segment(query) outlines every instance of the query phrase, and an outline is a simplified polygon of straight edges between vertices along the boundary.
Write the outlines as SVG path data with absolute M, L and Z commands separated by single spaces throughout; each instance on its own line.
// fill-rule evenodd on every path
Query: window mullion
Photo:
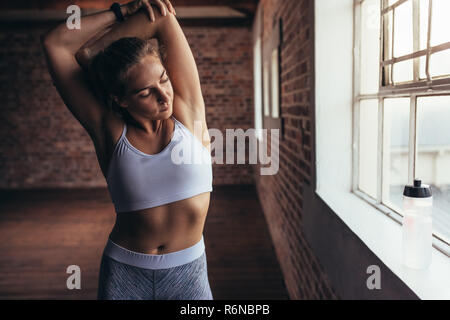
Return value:
M 430 81 L 431 81 L 430 73 L 429 72 L 430 52 L 430 46 L 431 30 L 432 22 L 431 24 L 432 14 L 433 0 L 429 0 L 428 21 L 427 40 L 427 46 L 426 65 L 426 72 L 427 80 Z
M 386 42 L 384 38 L 385 33 L 386 35 L 385 26 L 385 22 L 384 16 L 386 16 L 382 13 L 384 8 L 384 1 L 386 0 L 381 0 L 383 1 L 380 1 L 380 34 L 381 32 L 380 39 L 380 53 L 379 58 L 380 56 L 379 73 L 379 90 L 383 87 L 384 83 L 383 84 L 383 79 L 384 77 L 386 83 L 386 77 L 385 72 L 386 68 L 383 64 L 384 59 L 385 61 L 384 52 L 385 48 L 384 47 Z M 359 25 L 361 25 L 361 22 L 359 22 Z
M 391 54 L 391 59 L 395 58 L 394 57 L 394 43 L 395 25 L 395 8 L 393 8 L 392 11 L 392 29 L 390 30 L 391 36 L 390 46 Z M 390 65 L 390 83 L 388 84 L 394 84 L 393 78 L 393 74 L 394 64 Z
M 410 98 L 410 115 L 409 132 L 410 130 L 409 137 L 409 145 L 408 168 L 408 183 L 412 184 L 415 177 L 416 155 L 416 140 L 417 142 L 416 131 L 417 117 L 416 113 L 417 109 L 416 106 L 417 96 L 413 93 Z
M 386 14 L 383 14 L 385 8 L 388 7 L 388 0 L 381 0 L 382 12 L 380 16 L 381 20 L 381 33 L 382 31 L 381 40 L 382 53 L 380 55 L 382 62 L 393 59 L 392 52 L 393 48 L 392 43 L 392 37 L 391 32 L 394 31 L 390 27 L 390 15 L 388 11 Z M 381 74 L 384 78 L 384 82 L 380 80 L 380 90 L 383 86 L 392 85 L 392 79 L 391 75 L 392 65 L 385 65 L 381 62 L 380 68 Z
M 419 7 L 419 0 L 412 0 L 413 8 L 413 52 L 418 52 L 420 49 L 420 21 L 419 14 L 420 16 Z M 413 77 L 414 81 L 419 81 L 419 72 L 420 64 L 419 66 L 420 59 L 418 58 L 414 58 L 413 63 Z

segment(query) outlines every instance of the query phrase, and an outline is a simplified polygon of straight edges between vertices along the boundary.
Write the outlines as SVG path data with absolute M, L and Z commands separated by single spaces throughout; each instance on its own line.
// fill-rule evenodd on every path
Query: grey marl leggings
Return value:
M 201 240 L 196 244 L 188 248 L 178 251 L 160 255 L 146 254 L 131 251 L 116 244 L 109 239 L 102 256 L 100 268 L 98 294 L 97 298 L 103 300 L 213 300 L 208 278 L 207 269 L 206 253 L 202 236 Z

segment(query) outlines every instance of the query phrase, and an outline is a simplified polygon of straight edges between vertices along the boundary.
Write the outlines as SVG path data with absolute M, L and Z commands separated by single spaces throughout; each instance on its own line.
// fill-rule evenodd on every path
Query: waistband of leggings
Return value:
M 104 250 L 104 254 L 117 261 L 126 264 L 147 269 L 162 269 L 176 267 L 193 261 L 201 256 L 205 250 L 203 233 L 201 239 L 201 240 L 192 246 L 178 251 L 159 255 L 157 254 L 146 254 L 132 251 L 116 244 L 109 237 L 106 246 Z

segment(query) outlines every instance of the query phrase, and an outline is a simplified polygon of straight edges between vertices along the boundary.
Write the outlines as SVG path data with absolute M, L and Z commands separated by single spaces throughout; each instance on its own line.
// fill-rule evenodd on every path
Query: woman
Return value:
M 109 191 L 117 213 L 115 224 L 109 236 L 102 258 L 100 267 L 98 299 L 213 299 L 208 279 L 205 247 L 203 240 L 203 230 L 212 191 L 212 173 L 208 131 L 205 118 L 205 110 L 197 68 L 187 41 L 174 15 L 175 11 L 169 1 L 148 1 L 133 1 L 120 7 L 120 13 L 111 9 L 81 17 L 80 29 L 69 30 L 64 23 L 49 31 L 42 40 L 49 70 L 58 91 L 68 108 L 89 134 L 95 146 L 99 164 L 107 182 Z M 210 161 L 180 163 L 179 158 L 190 151 Z M 162 55 L 149 42 L 153 37 L 164 50 Z M 152 4 L 160 10 L 152 11 Z

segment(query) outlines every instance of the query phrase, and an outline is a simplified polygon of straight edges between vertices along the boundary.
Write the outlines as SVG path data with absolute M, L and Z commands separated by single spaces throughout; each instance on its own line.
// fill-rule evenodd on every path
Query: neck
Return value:
M 132 116 L 128 111 L 126 114 L 126 121 L 136 127 L 144 131 L 145 133 L 150 135 L 158 133 L 162 129 L 163 121 L 164 120 L 149 120 L 146 118 L 142 118 L 138 116 Z

